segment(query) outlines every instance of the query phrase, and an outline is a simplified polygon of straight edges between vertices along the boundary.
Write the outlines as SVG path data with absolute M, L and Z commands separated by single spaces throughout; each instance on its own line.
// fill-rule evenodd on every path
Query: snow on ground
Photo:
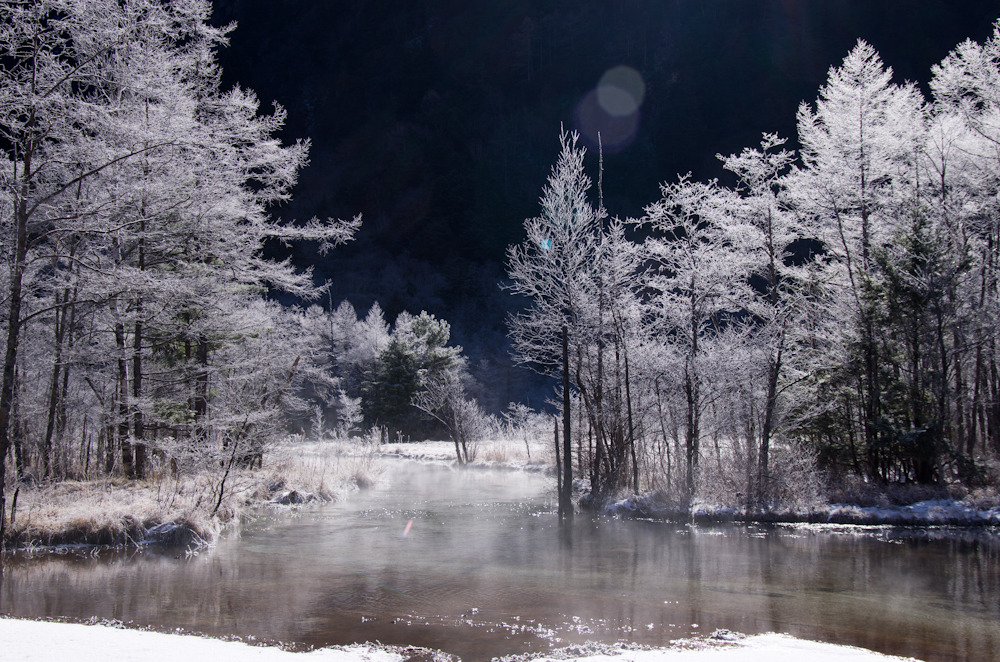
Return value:
M 757 521 L 875 525 L 928 526 L 1000 526 L 1000 506 L 985 508 L 950 499 L 934 499 L 903 506 L 876 506 L 866 507 L 848 504 L 831 504 L 814 507 L 807 510 L 772 513 L 760 518 L 756 516 L 750 519 Z M 645 517 L 657 519 L 671 519 L 683 515 L 675 507 L 661 502 L 654 494 L 631 496 L 609 503 L 602 509 L 602 513 L 609 516 L 632 517 Z M 710 522 L 742 521 L 746 515 L 743 509 L 713 505 L 699 502 L 692 505 L 691 514 L 695 521 Z
M 380 445 L 380 455 L 422 461 L 445 462 L 455 462 L 456 454 L 454 443 L 449 441 L 420 441 L 422 442 L 384 443 Z
M 1000 506 L 989 508 L 981 508 L 958 501 L 947 499 L 935 499 L 915 503 L 907 506 L 887 507 L 864 507 L 842 504 L 831 504 L 828 508 L 828 518 L 832 521 L 855 518 L 864 521 L 930 525 L 965 524 L 983 524 L 1000 525 Z
M 432 658 L 426 651 L 386 649 L 371 644 L 318 649 L 308 652 L 290 652 L 275 648 L 190 636 L 124 629 L 100 625 L 71 624 L 0 618 L 0 639 L 3 650 L 2 658 L 24 662 L 62 660 L 78 662 L 104 662 L 108 660 L 142 660 L 146 662 L 198 662 L 205 659 L 214 662 L 406 662 L 414 654 L 415 659 L 428 660 Z M 533 658 L 533 662 L 572 660 L 595 662 L 797 662 L 804 660 L 811 662 L 882 662 L 905 659 L 885 656 L 867 650 L 801 640 L 777 633 L 744 637 L 734 636 L 722 646 L 712 646 L 696 649 L 662 649 L 640 650 L 601 648 L 597 651 L 578 648 L 555 652 L 551 657 Z
M 100 625 L 71 624 L 0 618 L 0 639 L 3 649 L 2 658 L 24 662 L 63 660 L 77 662 L 105 662 L 109 660 L 141 660 L 145 662 L 198 662 L 204 660 L 220 662 L 401 662 L 405 658 L 398 653 L 380 650 L 373 646 L 361 646 L 326 648 L 304 653 L 291 653 L 275 647 L 253 646 L 245 643 L 137 630 L 122 629 Z
M 774 513 L 750 519 L 777 522 L 920 526 L 1000 526 L 1000 506 L 982 507 L 954 499 L 934 499 L 903 506 L 877 506 L 865 507 L 849 504 L 826 504 L 803 510 Z M 533 471 L 548 471 L 552 462 L 552 449 L 543 444 L 533 440 L 529 460 L 523 443 L 517 440 L 490 440 L 477 443 L 472 468 L 500 468 Z M 603 515 L 660 519 L 687 519 L 675 506 L 663 503 L 654 493 L 630 496 L 606 504 L 601 511 Z M 380 453 L 385 456 L 403 458 L 427 463 L 456 464 L 455 445 L 450 441 L 424 441 L 408 443 L 385 443 L 380 446 Z M 692 505 L 691 514 L 695 521 L 706 522 L 743 521 L 746 516 L 744 509 L 699 502 Z M 583 493 L 590 489 L 587 479 L 577 479 L 573 487 Z
M 546 471 L 552 468 L 552 450 L 546 445 L 533 440 L 530 445 L 530 457 L 523 441 L 510 439 L 490 439 L 474 443 L 470 448 L 470 453 L 473 457 L 470 468 L 485 468 L 512 469 L 530 471 Z M 420 441 L 422 442 L 384 443 L 380 445 L 380 453 L 384 456 L 401 458 L 431 463 L 457 464 L 455 445 L 453 441 Z
M 807 660 L 811 662 L 883 662 L 915 659 L 887 656 L 863 649 L 802 640 L 786 635 L 770 633 L 746 637 L 734 636 L 727 646 L 697 646 L 693 649 L 686 647 L 691 645 L 690 641 L 683 642 L 684 646 L 673 649 L 623 650 L 573 657 L 557 655 L 550 657 L 533 658 L 531 662 L 549 662 L 571 660 L 586 662 L 801 662 Z

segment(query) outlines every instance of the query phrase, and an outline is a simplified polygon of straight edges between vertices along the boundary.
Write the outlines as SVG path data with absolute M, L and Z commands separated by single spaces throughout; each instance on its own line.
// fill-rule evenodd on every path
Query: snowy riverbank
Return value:
M 208 470 L 183 476 L 157 474 L 138 481 L 115 478 L 53 482 L 28 481 L 7 490 L 11 505 L 4 543 L 7 549 L 43 551 L 68 547 L 141 547 L 149 545 L 190 547 L 202 547 L 212 544 L 224 528 L 236 523 L 246 514 L 271 506 L 286 506 L 318 501 L 336 501 L 355 490 L 376 484 L 381 471 L 377 446 L 358 442 L 308 442 L 290 438 L 268 448 L 263 469 L 236 469 L 225 474 Z
M 956 499 L 929 499 L 906 505 L 865 506 L 839 503 L 817 505 L 806 510 L 775 511 L 762 513 L 749 513 L 744 509 L 697 502 L 691 508 L 690 515 L 665 502 L 655 494 L 629 496 L 605 504 L 600 511 L 604 516 L 633 517 L 702 523 L 720 523 L 735 522 L 758 523 L 826 524 L 902 526 L 942 526 L 991 527 L 1000 526 L 1000 505 L 984 505 Z
M 424 649 L 389 647 L 367 644 L 319 649 L 307 652 L 289 652 L 279 648 L 175 634 L 116 628 L 103 625 L 72 624 L 0 618 L 0 639 L 3 643 L 4 658 L 24 662 L 59 660 L 73 660 L 77 662 L 103 662 L 109 659 L 132 659 L 147 662 L 174 662 L 178 660 L 224 662 L 441 662 L 456 658 Z M 675 648 L 642 650 L 602 646 L 562 649 L 539 656 L 509 658 L 526 661 L 572 660 L 594 662 L 796 662 L 803 660 L 814 662 L 881 662 L 914 658 L 890 657 L 862 649 L 801 640 L 779 634 L 765 634 L 748 637 L 732 636 L 717 640 L 682 641 Z
M 287 440 L 269 449 L 264 470 L 236 472 L 225 482 L 222 507 L 212 512 L 221 484 L 219 477 L 207 474 L 179 478 L 163 477 L 139 482 L 111 479 L 23 485 L 7 531 L 7 549 L 51 549 L 66 546 L 131 546 L 160 545 L 200 546 L 211 544 L 228 522 L 237 521 L 242 514 L 267 505 L 285 506 L 316 501 L 335 501 L 355 489 L 378 486 L 382 457 L 456 466 L 454 443 L 445 441 L 373 444 L 362 441 L 313 441 Z M 602 506 L 598 512 L 611 517 L 631 517 L 706 524 L 734 522 L 910 526 L 1000 527 L 1000 500 L 928 498 L 908 505 L 823 504 L 804 510 L 751 513 L 729 506 L 697 502 L 688 514 L 656 493 L 621 497 Z M 529 448 L 519 440 L 494 440 L 476 444 L 470 469 L 502 469 L 535 472 L 552 472 L 553 452 L 547 445 L 533 441 Z M 576 485 L 581 494 L 587 490 L 585 479 Z
M 689 513 L 683 512 L 654 492 L 618 498 L 607 503 L 598 510 L 603 515 L 617 517 L 633 517 L 673 521 L 692 521 L 703 524 L 737 522 L 764 523 L 870 525 L 897 526 L 965 526 L 969 527 L 1000 526 L 1000 500 L 931 498 L 904 505 L 861 505 L 849 503 L 821 504 L 805 510 L 779 510 L 762 513 L 748 513 L 745 509 L 696 501 Z M 498 468 L 546 472 L 553 471 L 553 455 L 551 449 L 542 444 L 532 443 L 530 457 L 523 445 L 516 442 L 483 442 L 477 449 L 476 457 L 468 468 Z M 449 441 L 382 444 L 380 453 L 385 456 L 424 462 L 456 465 L 454 445 Z M 584 493 L 590 488 L 587 480 L 575 481 L 577 490 Z

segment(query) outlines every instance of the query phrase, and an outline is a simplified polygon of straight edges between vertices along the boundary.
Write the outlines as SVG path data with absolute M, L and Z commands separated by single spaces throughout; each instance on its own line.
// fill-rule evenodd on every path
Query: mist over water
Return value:
M 631 641 L 655 646 L 722 627 L 748 633 L 773 631 L 933 660 L 980 660 L 1000 657 L 1000 537 L 994 532 L 802 527 L 691 527 L 651 522 L 595 519 L 579 514 L 571 526 L 561 527 L 553 513 L 552 478 L 536 474 L 480 470 L 458 471 L 445 466 L 388 460 L 387 485 L 352 496 L 344 503 L 269 513 L 210 550 L 195 556 L 151 552 L 7 559 L 0 588 L 0 613 L 26 617 L 115 618 L 138 625 L 315 645 L 371 641 L 439 647 L 468 661 L 586 641 Z

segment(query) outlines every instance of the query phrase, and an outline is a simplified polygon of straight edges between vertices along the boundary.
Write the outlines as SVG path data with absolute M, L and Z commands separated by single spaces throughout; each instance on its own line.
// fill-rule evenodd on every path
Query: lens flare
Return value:
M 610 69 L 604 73 L 597 85 L 596 92 L 598 103 L 605 112 L 614 117 L 624 117 L 634 115 L 641 106 L 645 96 L 646 87 L 642 75 L 633 68 L 623 65 Z
M 609 69 L 601 76 L 596 87 L 588 92 L 579 102 L 574 113 L 575 126 L 591 147 L 600 144 L 608 153 L 619 152 L 633 142 L 638 131 L 641 116 L 640 109 L 646 95 L 646 86 L 642 75 L 632 67 L 621 65 Z
M 591 90 L 577 105 L 574 115 L 574 123 L 577 129 L 584 138 L 589 147 L 593 148 L 600 144 L 606 153 L 614 153 L 619 152 L 630 144 L 634 139 L 638 131 L 640 115 L 638 111 L 630 115 L 614 116 L 606 112 L 598 101 L 596 90 Z

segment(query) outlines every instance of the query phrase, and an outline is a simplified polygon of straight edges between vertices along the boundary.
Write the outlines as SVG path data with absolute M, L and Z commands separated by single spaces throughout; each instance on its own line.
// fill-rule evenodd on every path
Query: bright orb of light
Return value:
M 591 90 L 581 99 L 574 111 L 574 123 L 589 147 L 595 148 L 600 146 L 605 153 L 617 153 L 631 144 L 637 134 L 641 114 L 638 110 L 632 114 L 620 116 L 611 115 L 599 103 L 596 90 Z
M 616 117 L 624 117 L 633 115 L 638 111 L 644 99 L 646 88 L 644 80 L 641 74 L 630 66 L 620 65 L 607 70 L 600 79 L 596 88 L 597 101 L 603 110 L 609 115 Z
M 589 147 L 599 147 L 607 153 L 618 153 L 633 142 L 638 132 L 641 118 L 641 108 L 646 92 L 646 86 L 641 74 L 632 67 L 621 65 L 607 70 L 601 77 L 597 85 L 581 98 L 574 111 L 574 123 Z

